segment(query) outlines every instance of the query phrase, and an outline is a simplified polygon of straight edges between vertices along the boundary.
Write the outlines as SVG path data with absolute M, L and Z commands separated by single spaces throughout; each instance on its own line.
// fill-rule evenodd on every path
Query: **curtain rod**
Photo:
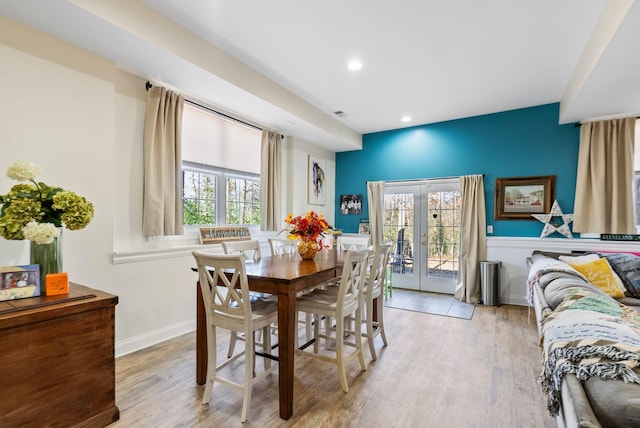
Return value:
M 187 102 L 193 105 L 209 111 L 211 112 L 229 119 L 247 126 L 260 131 L 263 131 L 263 129 L 253 124 L 244 121 L 237 118 L 215 110 L 211 108 L 185 98 L 185 102 Z M 148 80 L 145 85 L 147 91 L 150 90 L 153 86 Z M 282 134 L 280 138 L 285 138 Z
M 443 180 L 460 178 L 462 175 L 458 176 L 439 177 L 429 178 L 410 179 L 398 180 L 381 180 L 387 183 L 404 183 L 424 181 L 435 180 Z M 471 174 L 474 175 L 480 175 L 485 176 L 485 174 Z M 369 181 L 366 182 L 369 183 Z
M 583 122 L 575 122 L 574 125 L 574 127 L 581 127 L 582 123 Z M 640 116 L 636 116 L 636 120 L 640 119 Z M 596 121 L 588 121 L 584 123 L 594 122 Z M 607 119 L 602 119 L 605 120 Z M 621 116 L 620 118 L 622 118 Z

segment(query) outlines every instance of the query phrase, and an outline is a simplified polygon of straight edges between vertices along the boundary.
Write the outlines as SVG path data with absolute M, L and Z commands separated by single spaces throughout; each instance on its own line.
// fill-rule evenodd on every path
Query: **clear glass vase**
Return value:
M 58 273 L 63 272 L 62 247 L 62 233 L 60 236 L 56 237 L 52 243 L 48 244 L 38 244 L 32 241 L 30 243 L 30 264 L 39 264 L 40 274 L 40 295 L 46 295 L 46 275 L 50 273 Z

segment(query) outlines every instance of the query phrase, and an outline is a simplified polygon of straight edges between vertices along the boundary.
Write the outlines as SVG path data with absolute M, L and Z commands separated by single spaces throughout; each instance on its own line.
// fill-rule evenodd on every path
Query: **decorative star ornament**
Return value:
M 563 214 L 557 200 L 555 200 L 549 214 L 530 214 L 536 219 L 545 224 L 540 237 L 543 238 L 550 235 L 555 232 L 559 233 L 570 239 L 574 239 L 572 233 L 569 227 L 574 218 L 574 214 Z M 562 217 L 563 224 L 559 225 L 552 223 L 552 219 L 556 217 Z

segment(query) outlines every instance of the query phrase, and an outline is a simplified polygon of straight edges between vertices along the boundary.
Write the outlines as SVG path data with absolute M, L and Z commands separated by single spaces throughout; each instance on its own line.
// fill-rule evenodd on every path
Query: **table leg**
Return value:
M 296 294 L 280 294 L 278 297 L 278 321 L 279 377 L 279 393 L 280 415 L 281 419 L 289 419 L 293 411 L 293 392 L 295 361 L 295 346 L 296 342 L 295 337 L 297 329 L 295 324 Z
M 197 384 L 201 385 L 205 384 L 206 380 L 208 356 L 207 345 L 206 316 L 203 297 L 198 280 L 197 284 L 196 319 L 196 380 Z

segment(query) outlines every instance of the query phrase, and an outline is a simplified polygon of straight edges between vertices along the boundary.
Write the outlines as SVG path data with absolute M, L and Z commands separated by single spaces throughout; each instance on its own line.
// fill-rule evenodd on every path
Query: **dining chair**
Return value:
M 348 250 L 345 256 L 340 282 L 337 291 L 326 289 L 317 289 L 310 293 L 297 297 L 297 311 L 313 314 L 314 320 L 313 339 L 299 348 L 297 353 L 316 359 L 336 364 L 342 389 L 347 393 L 349 389 L 346 374 L 346 364 L 355 357 L 359 359 L 361 370 L 367 369 L 362 350 L 361 328 L 356 328 L 354 333 L 355 343 L 345 342 L 345 323 L 348 317 L 353 315 L 357 326 L 361 326 L 361 312 L 360 307 L 362 300 L 361 294 L 365 278 L 370 250 L 362 249 Z M 324 353 L 319 353 L 319 339 L 324 339 L 325 343 L 330 340 L 335 340 L 335 356 L 329 356 Z M 335 320 L 336 325 L 335 329 L 325 330 L 323 334 L 319 331 L 320 320 L 322 316 Z M 356 349 L 348 355 L 345 351 L 345 346 L 352 346 Z M 305 350 L 313 343 L 313 352 Z
M 297 252 L 297 248 L 296 241 L 286 238 L 282 239 L 276 238 L 269 238 L 268 240 L 270 247 L 271 253 L 272 255 L 289 254 L 294 254 Z
M 297 254 L 297 244 L 295 240 L 273 238 L 269 238 L 268 241 L 270 245 L 271 255 L 276 255 L 287 254 L 292 255 Z M 310 340 L 312 336 L 312 332 L 311 330 L 313 322 L 311 314 L 305 314 L 305 320 L 299 320 L 299 324 L 303 325 L 305 329 L 306 340 Z
M 362 321 L 366 327 L 366 333 L 363 334 L 367 339 L 372 359 L 376 361 L 377 355 L 375 349 L 374 340 L 379 334 L 383 341 L 384 346 L 387 346 L 387 340 L 384 327 L 383 308 L 383 297 L 388 265 L 392 244 L 384 244 L 377 247 L 372 258 L 368 269 L 368 273 L 362 294 L 364 303 L 363 307 L 364 311 L 364 317 Z M 376 307 L 377 320 L 373 321 L 374 303 Z
M 255 262 L 261 258 L 260 242 L 257 240 L 241 240 L 237 241 L 232 241 L 222 242 L 222 247 L 225 254 L 237 254 L 242 256 L 245 262 Z M 231 332 L 228 353 L 229 359 L 233 354 L 237 340 L 244 340 L 244 335 L 237 332 Z M 268 293 L 250 292 L 251 297 L 255 299 L 267 299 L 273 297 Z
M 245 261 L 253 262 L 259 260 L 261 257 L 260 242 L 257 240 L 239 240 L 237 241 L 232 241 L 222 242 L 222 247 L 225 254 L 240 254 L 244 257 Z
M 342 235 L 337 237 L 337 250 L 342 251 L 352 249 L 360 249 L 367 248 L 370 244 L 370 235 L 350 236 L 346 236 Z
M 262 355 L 271 355 L 271 343 L 269 329 L 272 323 L 277 322 L 277 302 L 252 299 L 249 292 L 244 258 L 240 255 L 223 255 L 192 251 L 193 256 L 196 260 L 200 286 L 206 313 L 208 363 L 205 389 L 202 400 L 202 404 L 208 404 L 211 398 L 214 383 L 217 382 L 243 392 L 243 400 L 241 422 L 246 422 L 254 383 L 277 368 L 277 364 L 271 366 L 271 359 L 264 356 L 264 371 L 256 374 L 255 365 L 255 349 L 257 344 L 254 339 L 254 332 L 262 331 Z M 229 358 L 220 364 L 217 363 L 217 327 L 244 335 L 245 347 L 243 351 Z M 229 378 L 222 377 L 219 372 L 244 355 L 245 359 L 244 381 L 239 384 Z

